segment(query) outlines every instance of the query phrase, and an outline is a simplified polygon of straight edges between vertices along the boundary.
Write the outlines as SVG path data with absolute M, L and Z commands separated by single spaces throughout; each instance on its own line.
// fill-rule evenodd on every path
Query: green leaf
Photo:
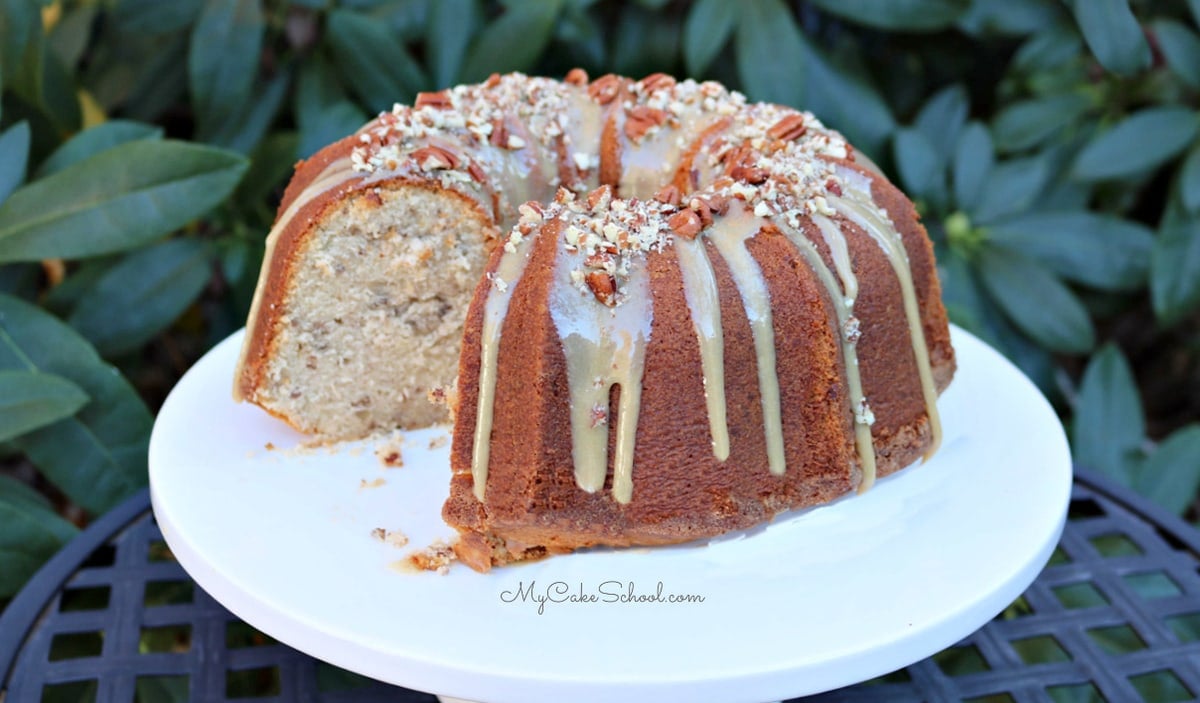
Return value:
M 1195 137 L 1200 127 L 1200 117 L 1192 110 L 1181 107 L 1155 107 L 1142 110 L 1130 116 L 1089 143 L 1078 155 L 1072 168 L 1072 176 L 1080 180 L 1093 181 L 1134 176 L 1155 168 L 1182 152 Z
M 723 0 L 699 0 L 691 6 L 685 21 L 683 32 L 683 49 L 686 69 L 690 75 L 698 77 L 704 73 L 728 41 L 736 24 L 738 13 L 737 4 Z
M 1194 501 L 1200 486 L 1200 424 L 1192 423 L 1172 433 L 1160 444 L 1141 467 L 1136 476 L 1135 489 L 1158 504 L 1180 515 L 1184 514 Z
M 75 78 L 62 63 L 58 57 L 50 51 L 49 45 L 42 50 L 47 54 L 43 58 L 43 78 L 36 102 L 59 134 L 64 135 L 77 131 L 81 127 L 82 117 Z
M 794 106 L 802 105 L 805 87 L 806 44 L 789 9 L 779 0 L 750 0 L 739 5 L 741 13 L 738 23 L 736 42 L 736 63 L 742 86 L 752 99 Z
M 954 156 L 953 171 L 955 200 L 959 208 L 969 211 L 973 210 L 978 203 L 984 186 L 991 173 L 995 160 L 993 147 L 990 135 L 986 127 L 977 122 L 971 122 L 962 132 Z
M 482 11 L 478 0 L 441 0 L 431 3 L 429 15 L 429 41 L 426 46 L 433 85 L 440 88 L 452 85 L 457 77 L 469 42 L 482 20 Z
M 0 475 L 0 524 L 5 526 L 0 532 L 0 599 L 12 598 L 42 565 L 78 533 L 77 528 L 61 518 L 42 502 L 29 499 L 30 490 L 12 479 Z
M 257 147 L 251 158 L 251 165 L 236 192 L 237 201 L 248 208 L 265 207 L 269 201 L 272 191 L 278 190 L 282 193 L 282 187 L 292 175 L 297 157 L 298 138 L 295 132 L 278 131 L 267 135 Z
M 1176 223 L 1164 223 L 1155 242 L 1151 256 L 1151 297 L 1156 316 L 1165 324 L 1172 324 L 1200 306 L 1200 217 Z
M 40 95 L 43 82 L 44 60 L 42 22 L 39 4 L 28 0 L 0 0 L 0 68 L 4 69 L 3 82 L 6 88 L 23 96 L 31 103 L 40 104 Z
M 878 91 L 861 75 L 845 70 L 825 57 L 819 49 L 805 44 L 805 89 L 803 101 L 799 104 L 819 117 L 822 121 L 844 133 L 855 146 L 871 156 L 878 157 L 896 126 L 895 118 Z
M 924 135 L 937 154 L 939 169 L 950 161 L 967 118 L 970 106 L 966 90 L 958 83 L 945 88 L 932 96 L 924 105 L 916 118 L 913 126 Z
M 1056 22 L 1062 12 L 1058 3 L 1052 0 L 1006 0 L 1002 3 L 991 0 L 974 0 L 967 11 L 958 21 L 959 28 L 971 35 L 978 37 L 1003 36 L 1020 36 L 1033 33 Z
M 112 120 L 88 129 L 74 136 L 53 152 L 38 168 L 36 174 L 37 178 L 43 178 L 58 172 L 74 164 L 121 144 L 144 139 L 161 139 L 163 132 L 162 127 L 124 120 Z
M 78 386 L 63 378 L 52 374 L 26 371 L 0 370 L 0 442 L 4 442 L 72 415 L 88 402 L 88 397 Z
M 111 508 L 146 483 L 146 452 L 153 418 L 133 388 L 114 367 L 103 362 L 89 343 L 69 327 L 33 305 L 0 294 L 0 368 L 56 374 L 78 385 L 92 400 L 74 416 L 19 437 L 14 443 L 62 492 L 90 512 L 97 515 Z
M 204 4 L 204 0 L 171 0 L 167 2 L 160 0 L 117 0 L 113 13 L 113 19 L 120 31 L 135 36 L 145 34 L 164 34 L 182 29 L 193 23 L 199 15 Z
M 894 156 L 901 180 L 908 192 L 918 198 L 928 197 L 937 187 L 935 181 L 943 175 L 939 167 L 939 157 L 933 145 L 922 132 L 911 128 L 906 128 L 897 131 L 894 138 Z
M 82 298 L 68 320 L 69 324 L 91 341 L 102 355 L 110 358 L 136 350 L 173 323 L 198 297 L 211 277 L 207 246 L 198 240 L 183 238 L 171 240 L 134 252 L 102 276 Z
M 1200 143 L 1192 148 L 1179 172 L 1179 182 L 1181 203 L 1188 212 L 1195 213 L 1200 213 Z
M 1020 151 L 1039 145 L 1057 133 L 1064 127 L 1075 122 L 1090 110 L 1091 102 L 1087 97 L 1075 94 L 1066 94 L 1013 103 L 999 112 L 992 122 L 992 131 L 997 148 L 1002 152 Z
M 367 116 L 355 105 L 346 98 L 332 68 L 317 55 L 304 63 L 298 79 L 295 101 L 295 113 L 299 128 L 300 138 L 297 156 L 307 158 L 323 147 L 352 133 L 367 121 Z
M 238 115 L 251 96 L 262 47 L 265 23 L 260 0 L 206 0 L 203 12 L 191 32 L 188 60 L 188 73 L 193 105 L 196 113 L 201 140 L 208 141 L 214 133 Z
M 946 28 L 957 22 L 967 9 L 969 2 L 965 0 L 889 0 L 882 2 L 875 0 L 813 0 L 813 4 L 830 13 L 861 24 L 879 29 L 895 31 L 933 31 Z
M 1011 160 L 998 163 L 991 170 L 978 205 L 971 214 L 974 222 L 981 225 L 988 225 L 1003 217 L 1023 212 L 1029 209 L 1046 187 L 1051 172 L 1048 160 L 1043 155 L 1021 159 Z
M 0 206 L 25 179 L 31 136 L 28 122 L 22 121 L 0 134 L 0 153 L 4 158 L 0 160 Z
M 75 69 L 84 53 L 92 36 L 96 18 L 100 11 L 99 7 L 86 5 L 64 10 L 60 20 L 53 27 L 48 34 L 47 46 L 62 66 Z
M 1079 299 L 1049 271 L 1040 264 L 1022 255 L 993 247 L 986 247 L 981 253 L 978 270 L 982 284 L 995 302 L 1021 331 L 1045 348 L 1062 353 L 1086 353 L 1095 345 L 1095 334 L 1090 318 Z
M 279 110 L 291 82 L 291 71 L 283 71 L 268 81 L 260 82 L 255 86 L 254 97 L 240 106 L 238 112 L 221 124 L 213 127 L 207 138 L 208 143 L 245 154 L 249 154 L 263 138 Z
M 663 67 L 670 68 L 680 53 L 681 33 L 679 23 L 670 16 L 663 13 L 653 13 L 638 5 L 626 4 L 621 11 L 614 34 L 612 49 L 612 69 L 620 75 L 641 76 L 648 75 Z
M 488 23 L 484 29 L 476 38 L 467 54 L 461 73 L 462 79 L 470 81 L 482 80 L 492 73 L 501 73 L 530 70 L 549 43 L 555 23 L 562 8 L 562 0 L 528 0 L 522 3 L 510 5 L 499 18 Z
M 19 480 L 0 473 L 0 500 L 12 504 L 29 506 L 34 508 L 52 510 L 52 504 L 46 497 L 30 486 Z
M 344 79 L 372 111 L 378 112 L 390 109 L 395 102 L 411 103 L 415 96 L 428 82 L 422 71 L 403 46 L 384 25 L 364 15 L 344 10 L 336 10 L 327 17 L 327 37 L 337 66 Z
M 1145 432 L 1141 400 L 1129 365 L 1121 351 L 1114 344 L 1107 344 L 1091 357 L 1083 375 L 1076 400 L 1072 438 L 1074 460 L 1081 466 L 1097 470 L 1125 485 L 1132 485 L 1133 469 L 1139 457 Z
M 1200 36 L 1181 23 L 1167 19 L 1160 19 L 1153 24 L 1153 31 L 1163 55 L 1173 72 L 1192 88 L 1200 90 Z
M 1078 63 L 1084 46 L 1073 23 L 1061 22 L 1051 24 L 1022 44 L 1013 58 L 1011 69 L 1018 73 L 1029 74 L 1061 67 L 1069 63 Z M 981 0 L 986 3 L 991 0 Z
M 1033 213 L 997 223 L 988 230 L 989 240 L 997 245 L 1032 257 L 1066 279 L 1099 289 L 1117 291 L 1138 289 L 1145 284 L 1150 265 L 1150 253 L 1155 241 L 1153 234 L 1147 227 L 1114 216 L 1083 212 L 1061 212 L 1057 213 Z
M 1076 20 L 1087 44 L 1099 62 L 1108 70 L 1118 74 L 1129 75 L 1148 68 L 1151 62 L 1151 51 L 1140 26 L 1129 5 L 1129 0 L 1072 0 Z
M 20 189 L 0 209 L 0 261 L 30 261 L 48 258 L 82 258 L 131 248 L 162 236 L 207 213 L 233 190 L 247 166 L 245 159 L 230 152 L 182 142 L 141 140 L 120 145 Z

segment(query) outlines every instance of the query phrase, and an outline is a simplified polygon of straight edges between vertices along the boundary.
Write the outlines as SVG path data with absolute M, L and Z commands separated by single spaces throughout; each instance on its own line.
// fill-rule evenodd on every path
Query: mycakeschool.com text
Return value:
M 544 615 L 549 609 L 561 606 L 597 605 L 614 604 L 645 605 L 649 604 L 678 605 L 700 604 L 706 600 L 702 594 L 672 592 L 660 581 L 643 587 L 632 581 L 608 580 L 593 584 L 578 582 L 555 581 L 543 583 L 534 581 L 520 581 L 515 587 L 501 591 L 499 595 L 501 602 L 508 604 L 528 604 L 536 609 L 537 614 Z

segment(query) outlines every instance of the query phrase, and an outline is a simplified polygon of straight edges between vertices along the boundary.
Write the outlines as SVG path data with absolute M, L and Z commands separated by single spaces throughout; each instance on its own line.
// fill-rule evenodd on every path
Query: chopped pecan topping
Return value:
M 803 116 L 799 114 L 791 114 L 779 120 L 775 125 L 774 125 L 767 130 L 767 135 L 773 139 L 789 141 L 797 139 L 805 134 L 807 127 Z
M 689 208 L 697 214 L 704 228 L 712 225 L 712 208 L 706 200 L 699 198 L 692 198 L 689 203 Z
M 506 124 L 502 117 L 497 117 L 492 120 L 492 130 L 489 136 L 489 143 L 496 147 L 506 148 L 507 146 L 510 134 Z
M 755 185 L 763 183 L 768 178 L 768 172 L 757 165 L 757 154 L 752 150 L 746 147 L 742 147 L 726 152 L 722 158 L 725 164 L 725 174 L 736 181 L 743 181 Z
M 701 217 L 693 209 L 683 209 L 678 212 L 668 220 L 668 225 L 676 235 L 683 237 L 690 240 L 695 238 L 703 228 Z
M 581 68 L 574 68 L 567 73 L 564 80 L 565 83 L 578 86 L 585 86 L 588 82 L 588 74 Z
M 681 200 L 681 194 L 676 186 L 668 184 L 654 194 L 653 199 L 656 201 L 672 207 L 679 207 Z
M 589 268 L 602 269 L 613 261 L 613 254 L 606 252 L 598 252 L 585 258 L 584 265 Z
M 453 106 L 448 89 L 437 92 L 418 92 L 414 106 L 417 109 L 424 107 L 432 107 L 438 109 L 449 109 Z
M 598 301 L 605 305 L 611 307 L 616 305 L 616 279 L 611 275 L 602 271 L 593 271 L 585 275 L 585 280 L 587 285 Z
M 620 90 L 621 84 L 620 80 L 615 74 L 608 74 L 592 82 L 588 87 L 588 93 L 591 98 L 601 105 L 606 105 L 616 98 Z
M 496 73 L 492 73 L 484 82 L 484 86 L 488 88 L 494 88 L 501 82 L 501 78 L 500 74 Z
M 612 195 L 612 190 L 610 186 L 606 184 L 595 189 L 588 194 L 586 202 L 589 209 L 594 211 L 601 206 L 605 206 L 611 201 Z
M 838 182 L 831 177 L 825 184 L 825 190 L 837 196 L 842 196 L 843 194 L 842 188 Z
M 624 127 L 624 132 L 627 138 L 635 142 L 639 140 L 652 128 L 662 124 L 669 118 L 669 113 L 664 110 L 642 106 L 634 106 L 629 112 Z
M 641 86 L 644 92 L 648 93 L 663 89 L 669 89 L 676 85 L 676 81 L 672 76 L 659 72 L 647 76 L 640 81 Z
M 412 157 L 423 171 L 446 170 L 457 169 L 461 162 L 459 157 L 446 149 L 436 146 L 427 146 L 413 152 Z
M 476 162 L 471 162 L 467 167 L 467 172 L 476 182 L 481 183 L 485 182 L 486 178 L 485 174 L 481 167 Z

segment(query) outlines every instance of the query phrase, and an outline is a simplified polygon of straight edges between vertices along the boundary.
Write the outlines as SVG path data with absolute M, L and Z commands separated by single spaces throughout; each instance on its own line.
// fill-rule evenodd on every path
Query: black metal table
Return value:
M 1097 476 L 1081 472 L 1076 475 L 1068 523 L 1054 557 L 1028 590 L 992 622 L 947 650 L 880 679 L 807 699 L 818 701 L 1188 701 L 1200 697 L 1200 532 L 1145 500 Z M 171 557 L 150 513 L 148 494 L 144 491 L 90 526 L 37 574 L 0 617 L 0 703 L 35 701 L 223 701 L 228 700 L 433 702 L 435 697 L 369 680 L 325 664 L 277 642 L 240 621 L 199 588 Z

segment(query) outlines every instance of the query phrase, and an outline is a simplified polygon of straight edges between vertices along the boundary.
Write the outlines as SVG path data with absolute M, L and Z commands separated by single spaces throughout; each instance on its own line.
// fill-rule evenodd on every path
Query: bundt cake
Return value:
M 460 532 L 457 555 L 476 570 L 582 547 L 667 544 L 707 537 L 765 522 L 782 511 L 829 502 L 935 451 L 940 438 L 936 396 L 950 382 L 955 364 L 930 243 L 911 203 L 868 161 L 810 114 L 771 104 L 755 104 L 713 82 L 679 81 L 660 73 L 636 82 L 611 75 L 592 81 L 576 69 L 562 82 L 513 74 L 418 97 L 414 107 L 397 107 L 299 165 L 271 233 L 235 384 L 235 394 L 324 439 L 351 439 L 381 428 L 414 427 L 442 420 L 448 406 L 454 420 L 450 491 L 442 516 Z

